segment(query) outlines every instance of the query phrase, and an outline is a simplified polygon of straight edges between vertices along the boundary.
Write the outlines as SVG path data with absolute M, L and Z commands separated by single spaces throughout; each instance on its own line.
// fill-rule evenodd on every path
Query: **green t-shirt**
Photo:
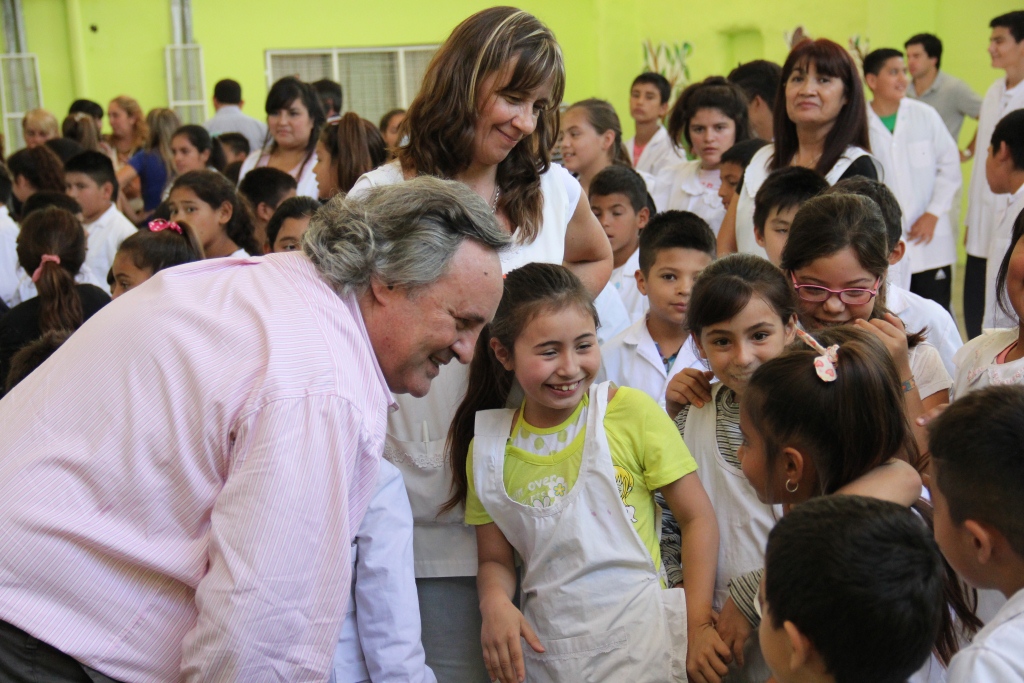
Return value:
M 609 402 L 604 422 L 620 495 L 638 534 L 649 551 L 656 567 L 660 567 L 659 539 L 656 534 L 656 506 L 653 492 L 697 470 L 697 466 L 671 419 L 645 392 L 621 386 Z M 577 480 L 585 442 L 587 397 L 563 424 L 547 429 L 540 429 L 526 423 L 520 410 L 506 449 L 503 470 L 503 483 L 510 498 L 521 504 L 537 507 L 547 507 L 569 492 Z M 522 442 L 521 434 L 526 432 L 538 439 L 550 442 L 553 435 L 571 431 L 581 420 L 582 425 L 564 448 L 546 455 L 538 455 L 512 445 L 513 439 Z M 473 480 L 473 447 L 471 443 L 467 460 L 468 487 L 465 520 L 471 526 L 493 522 L 477 496 Z
M 895 113 L 889 116 L 881 116 L 879 117 L 882 122 L 891 133 L 895 131 L 894 130 L 898 113 Z

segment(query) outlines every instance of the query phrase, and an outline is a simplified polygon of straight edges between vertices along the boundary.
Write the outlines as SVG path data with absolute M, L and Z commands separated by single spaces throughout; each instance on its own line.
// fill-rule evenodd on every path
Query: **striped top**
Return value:
M 375 486 L 392 397 L 376 360 L 355 297 L 338 297 L 301 253 L 260 258 L 214 259 L 166 270 L 96 314 L 47 362 L 0 402 L 0 617 L 114 679 L 140 681 L 326 680 L 349 594 L 351 576 L 350 545 Z

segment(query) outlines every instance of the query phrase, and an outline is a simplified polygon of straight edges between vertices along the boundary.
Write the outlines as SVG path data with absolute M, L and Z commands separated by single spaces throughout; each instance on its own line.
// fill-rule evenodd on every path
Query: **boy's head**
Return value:
M 596 175 L 590 183 L 589 198 L 591 209 L 601 224 L 612 246 L 615 267 L 621 266 L 637 250 L 640 231 L 645 227 L 650 218 L 650 212 L 647 206 L 647 194 L 646 184 L 642 177 L 634 170 L 624 166 L 614 165 L 605 168 Z
M 77 113 L 82 113 L 88 115 L 93 119 L 98 135 L 102 133 L 102 121 L 105 113 L 103 108 L 99 103 L 86 99 L 77 99 L 70 105 L 68 114 L 73 115 Z
M 718 194 L 727 210 L 733 197 L 738 190 L 742 188 L 742 181 L 744 172 L 756 152 L 762 147 L 769 143 L 759 138 L 755 138 L 738 142 L 721 154 L 720 169 L 721 185 Z
M 926 662 L 937 639 L 945 606 L 942 559 L 927 527 L 911 509 L 891 502 L 855 496 L 822 496 L 796 506 L 778 522 L 769 535 L 765 560 L 765 574 L 759 597 L 762 615 L 759 637 L 766 662 L 778 682 L 832 680 L 838 683 L 903 683 Z
M 903 44 L 906 51 L 908 70 L 913 78 L 918 78 L 928 75 L 933 69 L 937 71 L 940 67 L 943 46 L 941 40 L 933 34 L 921 33 L 913 36 Z
M 13 182 L 10 174 L 5 164 L 0 161 L 0 206 L 6 206 L 10 204 L 12 193 L 12 188 Z
M 659 73 L 645 72 L 634 79 L 630 93 L 630 115 L 638 123 L 648 123 L 663 119 L 667 112 L 671 93 L 671 86 L 667 79 Z
M 244 161 L 250 152 L 250 145 L 249 141 L 243 134 L 230 132 L 218 135 L 217 138 L 220 142 L 225 155 L 225 159 L 227 164 Z
M 731 71 L 727 79 L 741 88 L 747 97 L 748 103 L 748 117 L 756 137 L 766 140 L 771 140 L 773 135 L 773 116 L 772 112 L 780 83 L 782 70 L 780 65 L 766 60 L 755 60 L 740 65 Z
M 328 118 L 340 115 L 343 103 L 343 92 L 340 84 L 329 79 L 321 79 L 311 84 L 316 93 L 325 114 Z
M 318 201 L 310 197 L 296 196 L 282 201 L 266 226 L 267 240 L 264 246 L 265 253 L 293 251 L 301 248 L 301 238 L 308 226 L 310 218 L 321 206 Z
M 243 103 L 241 87 L 237 81 L 230 79 L 222 79 L 215 84 L 213 98 L 216 105 L 232 105 L 239 106 Z
M 897 102 L 904 97 L 908 84 L 905 65 L 902 52 L 892 48 L 882 48 L 873 51 L 866 55 L 863 62 L 863 70 L 866 83 L 871 90 L 876 100 L 889 103 Z
M 257 241 L 262 245 L 265 241 L 265 233 L 267 224 L 281 202 L 286 199 L 296 195 L 297 187 L 297 182 L 291 175 L 283 171 L 269 167 L 252 169 L 241 181 L 238 186 L 239 192 L 248 199 L 253 210 Z
M 754 228 L 756 241 L 767 252 L 768 258 L 775 266 L 779 265 L 793 219 L 801 205 L 809 199 L 819 194 L 829 187 L 827 181 L 815 171 L 801 167 L 793 166 L 774 171 L 766 179 L 755 195 Z
M 993 19 L 990 23 L 991 33 L 989 45 L 989 50 L 992 68 L 1009 69 L 1019 68 L 1024 62 L 1024 10 L 1018 10 L 1001 15 Z
M 23 347 L 12 356 L 7 376 L 5 380 L 5 391 L 9 392 L 19 383 L 47 360 L 51 355 L 57 351 L 70 335 L 68 330 L 50 330 L 34 341 Z
M 856 176 L 838 182 L 821 193 L 830 194 L 836 193 L 861 195 L 870 199 L 878 206 L 885 224 L 889 254 L 889 265 L 895 265 L 901 260 L 905 252 L 906 245 L 903 240 L 902 219 L 902 211 L 895 196 L 884 183 L 861 176 Z
M 111 205 L 117 199 L 118 181 L 110 158 L 100 152 L 85 151 L 68 160 L 64 168 L 67 194 L 78 202 L 82 210 L 83 222 L 90 223 L 99 218 Z
M 935 538 L 951 566 L 975 587 L 1005 590 L 1008 584 L 1024 585 L 1024 474 L 1024 387 L 1017 385 L 991 387 L 967 394 L 953 403 L 928 426 L 933 466 L 932 497 L 935 508 Z
M 1017 110 L 1008 114 L 998 122 L 992 134 L 986 164 L 986 178 L 992 192 L 998 194 L 1014 193 L 1019 187 L 1013 187 L 1013 177 L 1024 171 L 1024 110 Z
M 36 211 L 51 207 L 63 209 L 76 216 L 78 216 L 83 213 L 81 207 L 76 200 L 65 193 L 52 191 L 42 191 L 31 195 L 24 203 L 22 207 L 21 220 L 24 220 L 27 216 Z
M 717 244 L 715 234 L 704 220 L 692 212 L 671 210 L 658 213 L 641 232 L 639 243 L 639 271 L 635 274 L 639 291 L 648 298 L 650 315 L 670 324 L 683 326 L 695 277 L 715 259 Z

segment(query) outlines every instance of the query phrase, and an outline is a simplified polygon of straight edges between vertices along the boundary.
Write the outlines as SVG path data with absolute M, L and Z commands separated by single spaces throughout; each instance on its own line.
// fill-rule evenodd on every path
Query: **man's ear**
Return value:
M 370 282 L 370 291 L 376 303 L 381 306 L 389 306 L 399 297 L 406 297 L 405 292 L 400 288 L 386 284 L 382 281 L 372 276 Z
M 490 348 L 491 348 L 497 359 L 506 370 L 510 372 L 514 371 L 514 364 L 512 355 L 508 349 L 507 350 L 496 337 L 492 337 L 489 341 Z

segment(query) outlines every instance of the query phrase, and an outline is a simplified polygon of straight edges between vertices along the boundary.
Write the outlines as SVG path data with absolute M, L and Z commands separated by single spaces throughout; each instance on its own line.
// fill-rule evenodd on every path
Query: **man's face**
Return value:
M 455 359 L 464 364 L 469 363 L 478 337 L 483 327 L 494 315 L 503 291 L 503 282 L 500 262 L 496 253 L 474 241 L 467 240 L 459 248 L 449 265 L 447 272 L 433 284 L 412 290 L 402 287 L 382 288 L 376 296 L 378 304 L 367 323 L 373 347 L 389 388 L 396 393 L 408 393 L 420 398 L 428 393 L 431 380 L 438 375 L 442 366 Z
M 926 75 L 936 68 L 937 57 L 929 57 L 922 44 L 913 44 L 906 47 L 907 64 L 910 74 L 914 78 L 920 78 Z

